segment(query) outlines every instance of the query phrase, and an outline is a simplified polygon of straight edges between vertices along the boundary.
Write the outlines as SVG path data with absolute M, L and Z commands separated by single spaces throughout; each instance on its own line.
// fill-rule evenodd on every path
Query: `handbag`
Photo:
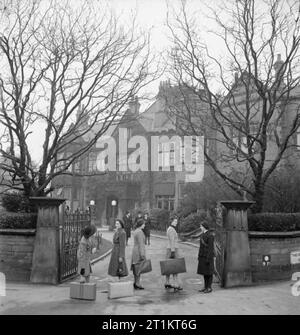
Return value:
M 126 269 L 123 262 L 119 262 L 119 265 L 117 271 L 117 276 L 120 277 L 124 277 L 128 275 L 126 272 Z
M 142 274 L 143 273 L 147 273 L 152 271 L 152 267 L 151 260 L 149 259 L 147 259 L 135 264 L 134 263 L 135 270 L 135 274 L 138 275 Z
M 186 272 L 186 268 L 185 259 L 183 258 L 177 258 L 173 259 L 169 259 L 162 261 L 160 261 L 161 273 L 163 275 L 168 275 L 182 273 Z

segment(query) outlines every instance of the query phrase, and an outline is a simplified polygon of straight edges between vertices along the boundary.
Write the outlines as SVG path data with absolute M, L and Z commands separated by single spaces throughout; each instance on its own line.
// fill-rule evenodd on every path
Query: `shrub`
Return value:
M 169 211 L 162 209 L 156 208 L 152 208 L 149 213 L 151 220 L 151 229 L 162 231 L 166 231 L 166 230 L 169 225 L 169 219 L 170 215 Z
M 35 213 L 9 213 L 7 212 L 2 214 L 0 218 L 0 228 L 2 229 L 6 228 L 7 229 L 34 229 L 36 228 L 37 218 L 37 214 Z
M 199 212 L 197 213 L 192 213 L 186 217 L 180 220 L 180 232 L 182 233 L 186 233 L 191 232 L 200 227 L 200 223 L 204 221 L 207 221 L 208 218 L 207 217 L 206 212 Z
M 248 225 L 249 231 L 258 231 L 277 232 L 294 231 L 300 229 L 300 213 L 260 213 L 256 214 L 248 215 Z
M 5 209 L 10 212 L 36 212 L 36 210 L 35 205 L 32 205 L 29 200 L 27 196 L 26 198 L 23 194 L 14 192 L 16 193 L 7 193 L 2 196 L 2 204 Z

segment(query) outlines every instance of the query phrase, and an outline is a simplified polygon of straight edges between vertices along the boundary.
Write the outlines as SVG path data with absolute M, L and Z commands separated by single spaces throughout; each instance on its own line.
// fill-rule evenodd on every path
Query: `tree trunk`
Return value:
M 260 184 L 256 185 L 255 186 L 255 193 L 253 199 L 255 202 L 251 209 L 253 212 L 254 213 L 258 213 L 262 212 L 263 208 L 264 198 L 264 185 Z

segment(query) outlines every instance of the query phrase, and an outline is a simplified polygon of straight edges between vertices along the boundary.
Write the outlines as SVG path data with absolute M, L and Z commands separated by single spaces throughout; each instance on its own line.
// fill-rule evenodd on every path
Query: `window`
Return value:
M 174 171 L 175 161 L 175 143 L 173 142 L 167 142 L 165 143 L 159 143 L 158 152 L 158 163 L 159 171 L 162 171 L 164 167 L 164 169 L 170 169 L 170 171 Z
M 80 173 L 81 169 L 80 168 L 80 163 L 81 162 L 77 161 L 73 163 L 74 167 L 74 172 L 76 173 Z
M 88 171 L 91 172 L 95 171 L 97 169 L 96 164 L 96 153 L 92 152 L 90 153 L 89 154 L 89 160 Z
M 161 196 L 156 196 L 156 200 L 157 206 L 158 208 L 163 209 L 170 211 L 173 211 L 174 209 L 174 204 L 175 200 L 173 196 L 168 196 L 170 195 L 165 196 L 159 195 Z

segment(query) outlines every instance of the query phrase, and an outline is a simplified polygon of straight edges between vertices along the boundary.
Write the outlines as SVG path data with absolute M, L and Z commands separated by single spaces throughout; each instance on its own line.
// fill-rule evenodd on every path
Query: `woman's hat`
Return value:
M 86 238 L 88 238 L 95 234 L 97 230 L 97 228 L 94 224 L 90 224 L 92 225 L 85 226 L 83 230 L 83 236 Z
M 136 223 L 136 228 L 137 228 L 141 227 L 144 223 L 144 220 L 142 219 L 138 219 Z

